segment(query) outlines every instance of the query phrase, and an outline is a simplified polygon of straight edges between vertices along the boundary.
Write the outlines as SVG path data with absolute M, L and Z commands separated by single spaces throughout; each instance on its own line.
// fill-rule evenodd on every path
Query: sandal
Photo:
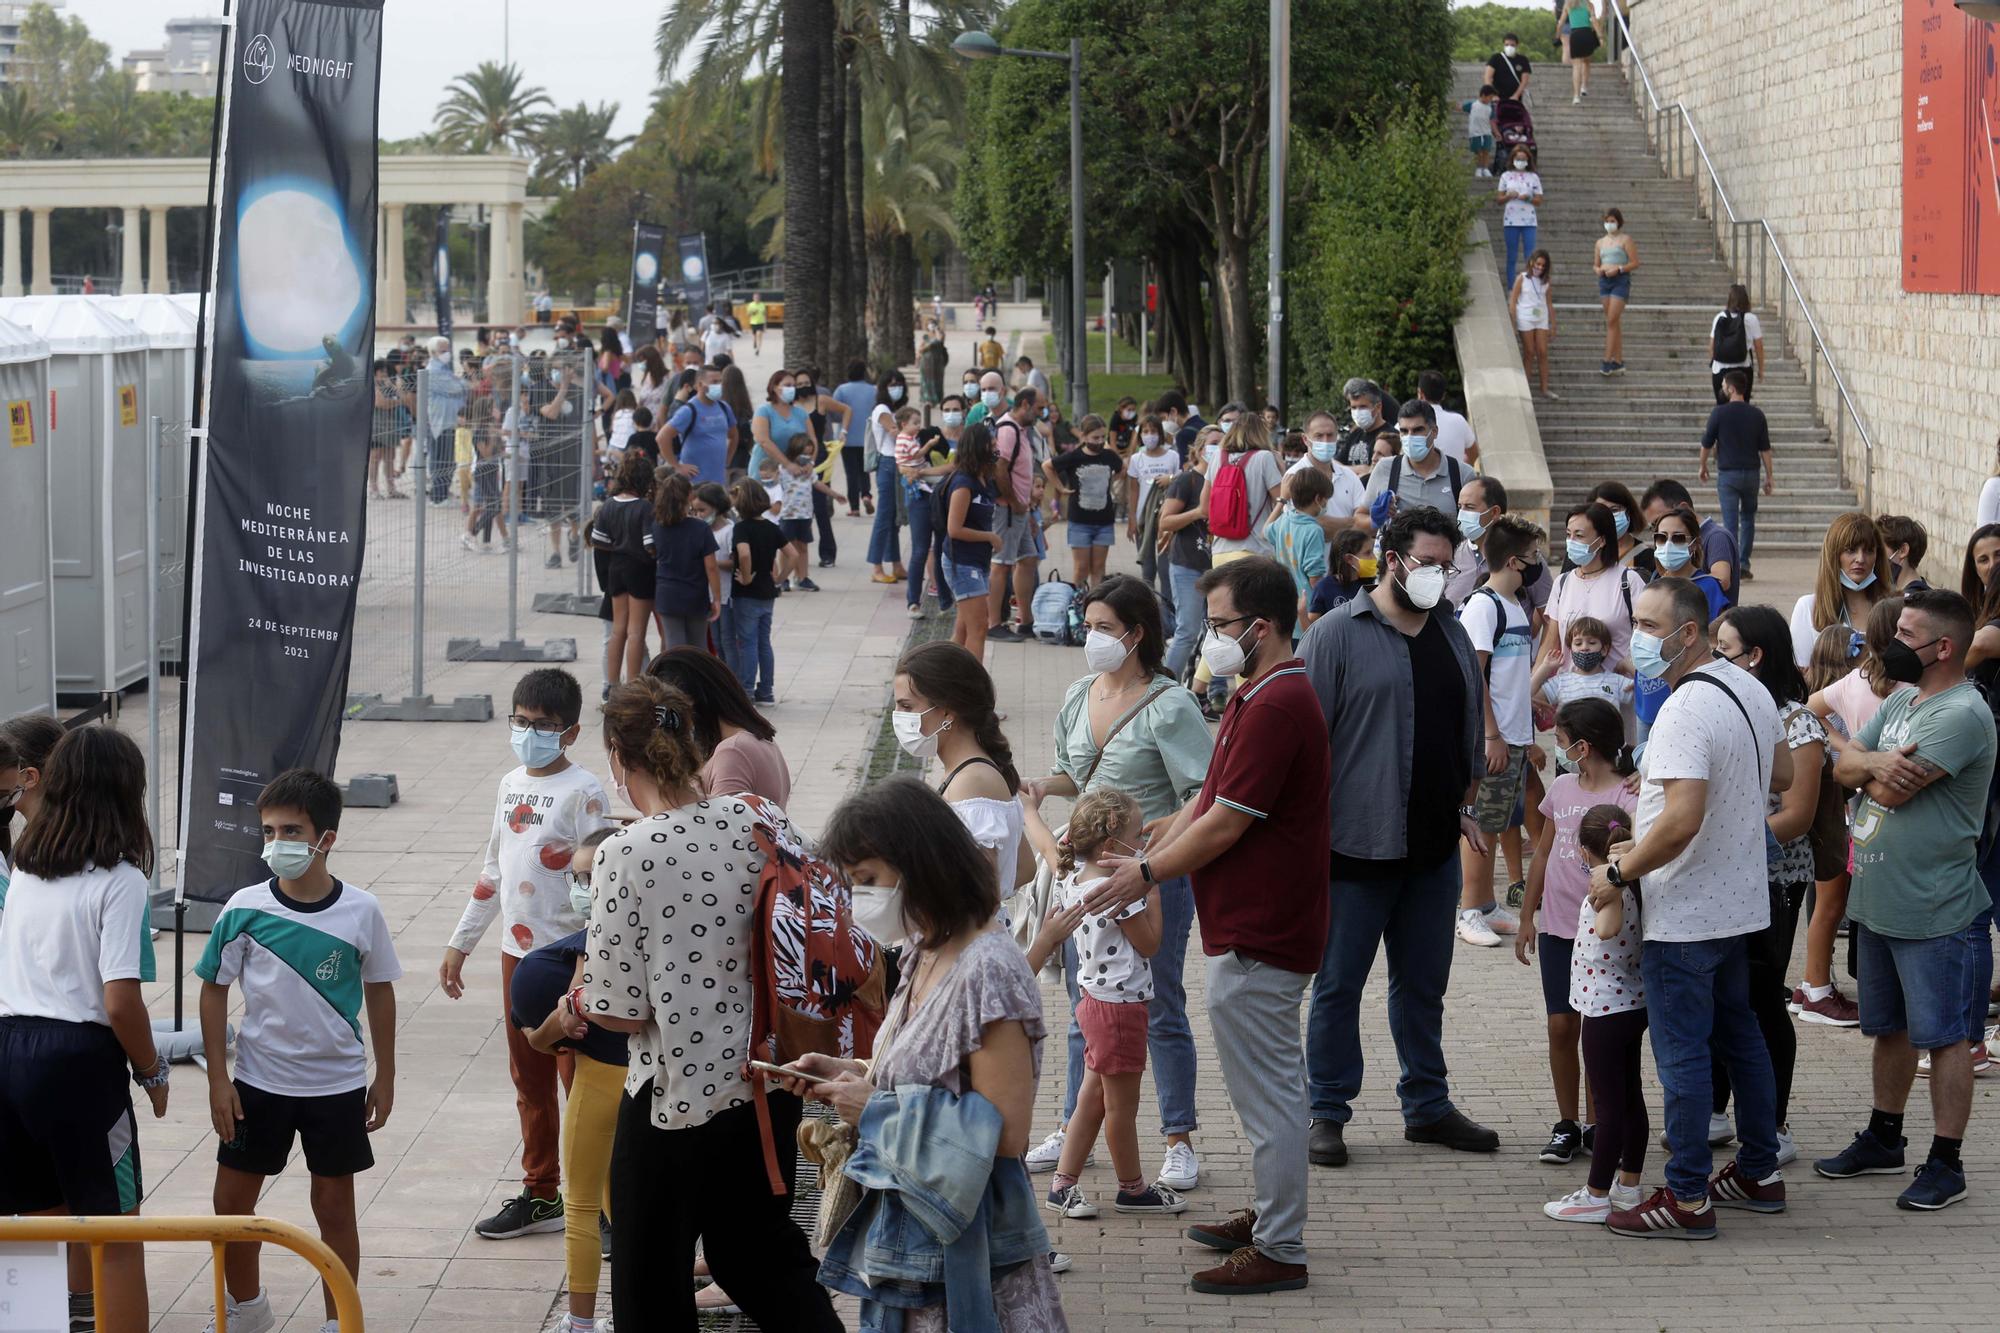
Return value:
M 904 579 L 878 571 L 871 573 L 871 582 L 884 585 L 900 583 Z
M 864 497 L 862 503 L 867 513 L 870 515 L 874 514 L 875 508 L 872 497 Z

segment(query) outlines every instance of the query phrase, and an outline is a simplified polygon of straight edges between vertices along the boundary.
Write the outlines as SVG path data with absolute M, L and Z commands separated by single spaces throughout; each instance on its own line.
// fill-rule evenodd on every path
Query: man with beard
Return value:
M 1313 991 L 1308 1038 L 1311 1162 L 1340 1167 L 1348 1158 L 1343 1133 L 1363 1078 L 1359 1012 L 1362 991 L 1378 952 L 1386 953 L 1389 972 L 1389 1023 L 1402 1071 L 1397 1087 L 1407 1140 L 1465 1151 L 1495 1152 L 1499 1135 L 1465 1116 L 1452 1104 L 1441 1043 L 1443 1003 L 1452 961 L 1454 921 L 1460 891 L 1459 840 L 1485 849 L 1474 813 L 1483 741 L 1483 681 L 1471 643 L 1442 600 L 1460 534 L 1452 515 L 1413 505 L 1387 524 L 1382 537 L 1382 575 L 1375 588 L 1315 622 L 1299 650 L 1318 698 L 1336 771 L 1367 775 L 1367 780 L 1337 784 L 1330 808 L 1330 927 Z

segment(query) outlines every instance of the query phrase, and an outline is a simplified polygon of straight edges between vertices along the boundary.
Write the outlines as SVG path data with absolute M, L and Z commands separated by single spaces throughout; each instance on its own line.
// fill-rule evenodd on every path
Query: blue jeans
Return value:
M 942 562 L 945 552 L 945 533 L 942 528 L 933 528 L 932 494 L 919 489 L 914 483 L 902 482 L 909 522 L 910 554 L 906 600 L 910 607 L 920 606 L 923 601 L 930 557 L 938 557 L 938 599 L 940 610 L 950 610 L 954 604 L 953 594 L 944 575 Z
M 868 560 L 871 565 L 888 566 L 902 562 L 898 533 L 897 498 L 900 487 L 893 453 L 879 457 L 875 473 L 876 482 L 875 491 L 878 501 L 868 548 Z
M 1664 1097 L 1664 1124 L 1670 1146 L 1665 1181 L 1679 1200 L 1705 1199 L 1714 1157 L 1708 1141 L 1708 1122 L 1712 1109 L 1711 1049 L 1727 1068 L 1736 1104 L 1736 1123 L 1741 1146 L 1736 1158 L 1741 1171 L 1752 1180 L 1765 1180 L 1777 1166 L 1775 1083 L 1769 1053 L 1749 1000 L 1748 934 L 1723 939 L 1687 942 L 1644 942 L 1641 961 L 1654 1053 Z
M 1195 589 L 1202 571 L 1170 563 L 1166 565 L 1171 592 L 1170 602 L 1175 609 L 1175 625 L 1164 663 L 1166 670 L 1177 679 L 1183 674 L 1197 647 L 1205 617 L 1201 610 L 1202 601 Z
M 1505 240 L 1506 266 L 1505 286 L 1510 291 L 1517 271 L 1517 248 L 1519 265 L 1524 267 L 1536 248 L 1538 229 L 1536 225 L 1516 226 L 1506 224 L 1503 228 Z
M 1755 538 L 1755 519 L 1759 502 L 1759 473 L 1757 469 L 1719 469 L 1717 476 L 1722 525 L 1736 539 L 1741 563 L 1749 562 Z
M 454 470 L 455 429 L 446 429 L 433 435 L 428 449 L 426 487 L 429 501 L 441 502 L 448 498 Z
M 734 621 L 737 660 L 735 664 L 738 678 L 746 690 L 755 695 L 770 695 L 774 692 L 775 674 L 771 635 L 774 600 L 744 597 L 738 592 L 730 602 Z
M 733 597 L 723 604 L 715 628 L 715 639 L 724 663 L 738 679 L 742 681 L 741 655 L 737 639 L 735 610 L 736 604 Z
M 1388 1023 L 1401 1070 L 1396 1090 L 1407 1126 L 1432 1124 L 1453 1111 L 1441 1042 L 1443 1007 L 1453 957 L 1454 925 L 1462 877 L 1456 849 L 1434 867 L 1386 879 L 1330 881 L 1331 919 L 1324 955 L 1311 995 L 1307 1058 L 1311 1117 L 1344 1125 L 1352 1118 L 1351 1103 L 1362 1087 L 1363 1055 L 1359 1029 L 1360 999 L 1379 949 L 1388 955 Z
M 1161 944 L 1151 960 L 1155 995 L 1148 1003 L 1148 1051 L 1161 1117 L 1161 1135 L 1193 1132 L 1199 1127 L 1195 1101 L 1196 1054 L 1187 1014 L 1183 972 L 1187 943 L 1195 913 L 1191 885 L 1185 876 L 1161 882 L 1162 932 Z M 1072 1004 L 1067 1039 L 1067 1079 L 1063 1115 L 1065 1125 L 1074 1113 L 1084 1072 L 1085 1040 L 1073 1014 L 1080 994 L 1077 978 L 1078 957 L 1073 939 L 1064 943 L 1063 960 L 1065 986 Z

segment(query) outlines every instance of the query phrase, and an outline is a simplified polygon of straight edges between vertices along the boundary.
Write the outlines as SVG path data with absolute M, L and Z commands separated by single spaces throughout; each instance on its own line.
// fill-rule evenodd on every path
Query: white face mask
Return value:
M 1617 232 L 1618 224 L 1614 221 L 1606 219 L 1603 223 L 1603 230 L 1608 234 Z
M 1529 168 L 1529 163 L 1527 159 L 1516 159 L 1513 164 L 1515 171 L 1526 172 Z
M 1154 450 L 1160 447 L 1163 441 L 1161 436 L 1157 434 L 1142 434 L 1141 439 L 1142 447 L 1149 451 Z
M 609 767 L 613 782 L 614 793 L 622 804 L 629 807 L 637 808 L 628 790 L 622 766 L 615 756 L 609 756 Z
M 893 886 L 880 886 L 857 883 L 852 886 L 852 909 L 854 923 L 885 946 L 903 945 L 911 934 L 903 913 L 903 890 L 900 881 Z
M 1428 610 L 1434 607 L 1442 596 L 1447 580 L 1444 568 L 1440 565 L 1427 565 L 1415 569 L 1405 568 L 1405 575 L 1399 582 L 1412 603 L 1420 610 Z
M 1125 643 L 1123 638 L 1099 629 L 1090 629 L 1087 634 L 1084 648 L 1086 665 L 1094 672 L 1108 672 L 1121 666 L 1131 650 Z
M 572 908 L 578 915 L 588 920 L 590 916 L 592 901 L 592 887 L 589 879 L 580 879 L 572 875 L 569 880 L 568 889 Z
M 1211 628 L 1202 644 L 1202 658 L 1213 676 L 1230 677 L 1241 673 L 1247 661 L 1247 654 L 1241 640 L 1255 628 L 1254 621 L 1237 637 L 1224 636 L 1220 631 Z
M 1509 57 L 1513 56 L 1517 53 L 1518 49 L 1516 45 L 1510 43 L 1503 46 L 1503 53 Z
M 930 758 L 936 751 L 940 734 L 951 725 L 949 718 L 936 732 L 926 735 L 923 731 L 923 719 L 934 707 L 917 712 L 897 709 L 892 712 L 892 729 L 900 747 L 912 757 L 921 760 Z
M 1352 409 L 1352 421 L 1357 428 L 1366 429 L 1374 424 L 1374 413 L 1372 409 L 1367 407 L 1356 407 Z

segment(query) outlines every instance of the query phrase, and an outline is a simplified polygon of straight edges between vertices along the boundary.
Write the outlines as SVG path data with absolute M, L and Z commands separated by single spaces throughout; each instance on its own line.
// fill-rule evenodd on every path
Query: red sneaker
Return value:
M 1718 1234 L 1714 1211 L 1705 1201 L 1698 1211 L 1682 1204 L 1667 1187 L 1662 1186 L 1635 1208 L 1613 1212 L 1606 1222 L 1612 1234 L 1629 1237 L 1692 1240 L 1712 1239 Z
M 1804 996 L 1797 1016 L 1802 1022 L 1841 1027 L 1854 1027 L 1859 1025 L 1858 1006 L 1835 987 L 1827 997 L 1815 1000 Z
M 1786 1206 L 1785 1187 L 1781 1174 L 1775 1170 L 1763 1181 L 1754 1181 L 1741 1171 L 1737 1161 L 1731 1161 L 1709 1181 L 1708 1201 L 1716 1207 L 1732 1207 L 1763 1213 L 1783 1212 Z

